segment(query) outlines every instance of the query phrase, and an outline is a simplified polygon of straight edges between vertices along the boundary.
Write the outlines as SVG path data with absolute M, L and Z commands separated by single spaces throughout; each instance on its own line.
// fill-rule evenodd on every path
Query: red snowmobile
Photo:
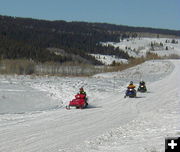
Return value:
M 87 107 L 88 105 L 86 95 L 82 94 L 77 94 L 76 96 L 75 94 L 75 99 L 74 99 L 71 101 L 70 101 L 68 106 L 66 106 L 66 110 L 67 108 L 69 111 L 70 107 L 74 107 L 78 109 L 78 108 L 83 109 Z

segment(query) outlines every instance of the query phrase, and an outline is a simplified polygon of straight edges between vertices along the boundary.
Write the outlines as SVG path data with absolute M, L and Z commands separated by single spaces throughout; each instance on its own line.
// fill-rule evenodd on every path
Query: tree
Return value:
M 176 42 L 174 38 L 171 42 L 171 43 L 175 44 Z
M 115 60 L 112 60 L 114 61 L 110 64 L 113 66 L 117 65 L 116 64 Z

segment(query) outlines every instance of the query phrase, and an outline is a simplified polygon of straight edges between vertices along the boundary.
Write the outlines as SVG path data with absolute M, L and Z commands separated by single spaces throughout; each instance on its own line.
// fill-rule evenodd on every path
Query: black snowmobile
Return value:
M 144 81 L 141 81 L 139 84 L 138 91 L 141 92 L 147 92 L 147 89 Z

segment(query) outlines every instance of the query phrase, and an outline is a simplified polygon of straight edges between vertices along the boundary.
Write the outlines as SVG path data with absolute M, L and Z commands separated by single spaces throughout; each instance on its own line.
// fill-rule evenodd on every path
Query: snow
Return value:
M 118 72 L 99 74 L 92 77 L 56 77 L 24 76 L 10 76 L 0 75 L 0 151 L 5 152 L 35 152 L 39 151 L 46 152 L 118 152 L 164 152 L 164 142 L 166 137 L 171 137 L 178 136 L 180 129 L 180 107 L 179 102 L 180 97 L 179 90 L 180 60 L 156 60 L 152 61 L 148 61 L 142 64 L 126 70 Z M 65 107 L 68 103 L 78 91 L 81 86 L 83 86 L 88 95 L 89 101 L 89 107 L 86 109 L 76 109 L 66 110 Z M 136 85 L 142 79 L 146 81 L 148 93 L 138 93 L 136 98 L 128 98 L 124 99 L 124 94 L 126 87 L 130 80 L 133 80 Z
M 153 61 L 147 61 L 144 63 L 120 72 L 110 72 L 97 74 L 92 77 L 101 78 L 103 78 L 120 79 L 127 82 L 133 81 L 137 83 L 141 80 L 147 81 L 151 81 L 152 83 L 155 79 L 157 80 L 162 78 L 164 74 L 165 75 L 171 73 L 174 67 L 175 66 L 168 61 L 159 60 L 155 60 Z
M 116 63 L 126 63 L 124 64 L 128 63 L 128 60 L 127 59 L 117 58 L 113 55 L 108 55 L 94 54 L 90 54 L 90 55 L 95 57 L 96 59 L 97 60 L 102 62 L 103 64 L 108 65 L 112 64 L 114 60 Z
M 109 45 L 115 46 L 113 47 L 117 48 L 117 47 L 123 50 L 129 54 L 129 56 L 136 57 L 138 57 L 145 56 L 147 52 L 152 52 L 157 54 L 160 56 L 167 56 L 173 54 L 175 54 L 180 55 L 180 49 L 179 51 L 180 45 L 180 39 L 175 38 L 177 39 L 159 38 L 131 38 L 127 39 L 122 40 L 124 41 L 118 42 L 105 42 L 101 44 L 106 46 Z M 158 45 L 160 45 L 161 42 L 164 45 L 162 46 L 156 46 L 153 51 L 149 48 L 151 48 L 151 43 L 155 43 Z M 175 43 L 171 43 L 172 41 L 173 40 L 174 40 L 179 43 L 173 44 Z M 167 50 L 166 51 L 166 46 L 169 49 Z

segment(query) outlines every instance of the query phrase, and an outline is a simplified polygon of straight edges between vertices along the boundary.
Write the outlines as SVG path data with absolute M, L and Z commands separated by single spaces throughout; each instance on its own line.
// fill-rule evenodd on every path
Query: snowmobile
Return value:
M 77 110 L 78 108 L 82 109 L 86 108 L 88 105 L 86 95 L 82 94 L 78 94 L 76 96 L 75 94 L 75 99 L 74 99 L 71 101 L 70 101 L 68 106 L 66 106 L 66 110 L 67 108 L 69 111 L 70 107 L 75 107 Z
M 138 90 L 140 92 L 146 92 L 147 90 L 146 86 L 144 85 L 139 85 Z
M 128 88 L 124 97 L 125 99 L 128 95 L 131 99 L 132 98 L 136 97 L 136 90 L 132 88 Z

